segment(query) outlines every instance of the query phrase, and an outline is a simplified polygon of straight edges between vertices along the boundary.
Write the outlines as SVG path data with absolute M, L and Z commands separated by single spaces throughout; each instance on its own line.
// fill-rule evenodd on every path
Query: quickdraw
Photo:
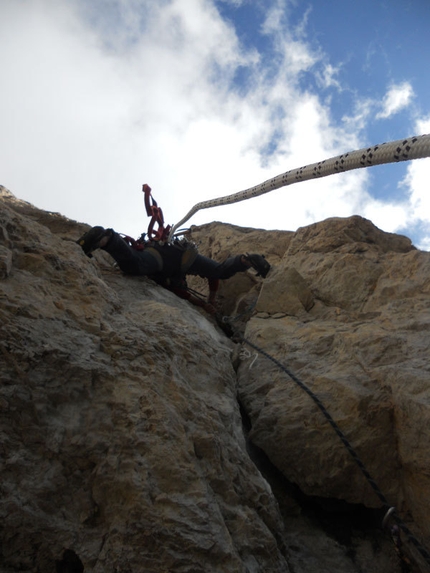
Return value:
M 162 210 L 152 196 L 151 191 L 151 187 L 147 184 L 142 184 L 142 190 L 144 197 L 145 207 L 147 214 L 151 219 L 149 223 L 147 233 L 142 233 L 139 239 L 136 240 L 127 235 L 122 235 L 123 239 L 133 248 L 140 251 L 145 249 L 149 242 L 154 241 L 162 243 L 167 241 L 171 229 L 171 225 L 164 226 L 164 218 Z
M 142 189 L 145 199 L 145 206 L 147 214 L 151 219 L 149 223 L 147 233 L 143 233 L 137 240 L 127 235 L 121 234 L 122 238 L 135 250 L 141 251 L 157 242 L 161 246 L 168 242 L 170 242 L 180 248 L 187 249 L 187 240 L 176 238 L 184 233 L 178 232 L 172 240 L 169 240 L 169 235 L 172 229 L 171 225 L 165 226 L 163 213 L 151 193 L 151 187 L 147 184 L 143 184 Z M 178 296 L 187 300 L 197 306 L 201 306 L 211 314 L 215 314 L 216 310 L 216 297 L 219 286 L 219 279 L 208 279 L 208 288 L 209 292 L 208 301 L 204 301 L 188 288 L 185 277 L 180 280 L 171 280 L 169 277 L 164 280 L 160 280 L 159 284 L 165 288 L 173 292 Z
M 160 241 L 167 241 L 171 228 L 169 224 L 166 228 L 164 225 L 164 219 L 162 210 L 154 199 L 151 194 L 151 187 L 143 183 L 142 190 L 145 196 L 145 206 L 147 215 L 151 217 L 151 220 L 149 224 L 147 233 L 149 240 Z M 158 227 L 154 230 L 154 225 L 158 225 Z

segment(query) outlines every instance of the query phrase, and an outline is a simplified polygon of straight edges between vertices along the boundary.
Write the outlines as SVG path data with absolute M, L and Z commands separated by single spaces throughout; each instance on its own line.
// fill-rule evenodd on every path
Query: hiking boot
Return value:
M 91 256 L 91 253 L 98 248 L 106 246 L 107 243 L 112 235 L 112 229 L 105 229 L 100 226 L 94 226 L 81 237 L 76 241 L 82 248 L 86 255 Z M 102 240 L 106 237 L 106 241 Z
M 246 253 L 244 257 L 247 262 L 257 271 L 257 276 L 261 276 L 264 278 L 266 277 L 271 268 L 271 266 L 267 260 L 265 259 L 264 255 L 254 254 L 250 254 Z

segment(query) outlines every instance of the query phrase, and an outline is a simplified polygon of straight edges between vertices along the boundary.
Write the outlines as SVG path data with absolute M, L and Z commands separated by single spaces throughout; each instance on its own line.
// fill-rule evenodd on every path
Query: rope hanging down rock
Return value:
M 169 240 L 173 237 L 175 231 L 193 216 L 197 211 L 208 208 L 235 203 L 265 194 L 276 189 L 299 182 L 323 177 L 334 174 L 376 165 L 411 160 L 430 156 L 430 134 L 427 134 L 381 144 L 347 153 L 297 169 L 293 169 L 246 190 L 222 197 L 197 203 L 170 231 Z
M 273 363 L 280 369 L 304 391 L 308 394 L 322 413 L 352 457 L 383 506 L 387 511 L 384 521 L 390 516 L 395 520 L 398 526 L 403 532 L 408 540 L 418 551 L 424 559 L 429 567 L 430 565 L 430 554 L 428 551 L 411 531 L 393 507 L 389 503 L 377 484 L 370 474 L 355 450 L 316 394 L 311 390 L 290 370 L 283 364 L 269 353 L 237 332 L 236 334 L 242 343 L 248 345 Z M 231 324 L 232 320 L 224 320 Z
M 397 525 L 405 535 L 407 539 L 417 550 L 430 567 L 430 553 L 411 531 L 397 512 L 395 507 L 391 506 L 376 482 L 371 475 L 353 447 L 317 395 L 285 365 L 268 352 L 248 339 L 242 334 L 234 328 L 233 323 L 239 318 L 253 311 L 257 300 L 241 314 L 234 317 L 224 316 L 220 318 L 221 323 L 228 324 L 232 329 L 234 338 L 241 343 L 250 347 L 273 363 L 282 371 L 302 390 L 311 398 L 333 429 L 359 468 L 365 478 L 382 504 L 382 506 L 386 511 L 382 526 L 385 529 L 390 518 L 394 519 Z

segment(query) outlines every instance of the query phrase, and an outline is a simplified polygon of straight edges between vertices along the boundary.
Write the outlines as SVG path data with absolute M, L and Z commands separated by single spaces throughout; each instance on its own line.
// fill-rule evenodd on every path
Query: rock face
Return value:
M 256 311 L 244 328 L 245 337 L 280 361 L 314 392 L 325 405 L 390 503 L 409 517 L 413 516 L 412 528 L 430 546 L 430 365 L 428 359 L 430 348 L 430 253 L 416 250 L 408 238 L 383 232 L 360 216 L 344 219 L 332 219 L 300 229 L 295 233 L 279 233 L 279 238 L 263 231 L 255 241 L 275 264 L 267 279 L 255 289 Z M 309 495 L 340 499 L 379 508 L 381 503 L 346 449 L 309 396 L 275 365 L 251 349 L 248 359 L 240 364 L 238 379 L 239 397 L 251 421 L 251 440 L 263 450 L 282 473 Z M 227 226 L 219 232 L 214 247 L 206 244 L 207 254 L 215 257 L 224 251 L 228 240 L 241 247 L 248 233 Z M 235 277 L 225 283 L 224 296 L 231 300 L 235 297 L 237 313 L 242 301 L 250 302 L 249 293 L 241 289 L 243 279 Z M 192 230 L 198 241 L 203 233 L 216 234 L 213 226 Z M 275 252 L 275 245 L 285 247 L 284 253 Z
M 336 514 L 342 534 L 323 528 L 315 510 L 307 510 L 292 497 L 293 490 L 323 502 L 353 504 L 373 516 L 380 504 L 355 465 L 312 401 L 266 358 L 230 340 L 211 317 L 145 278 L 124 276 L 100 250 L 90 260 L 74 242 L 87 227 L 56 214 L 40 211 L 0 187 L 0 428 L 1 434 L 0 573 L 74 571 L 101 573 L 231 572 L 250 573 L 377 572 L 426 571 L 419 557 L 405 549 L 410 565 L 398 557 L 389 537 L 372 525 L 370 534 Z M 321 398 L 385 494 L 421 541 L 429 544 L 429 395 L 428 383 L 430 254 L 415 250 L 408 239 L 384 233 L 362 218 L 324 221 L 293 233 L 244 229 L 218 223 L 192 228 L 191 235 L 203 253 L 218 259 L 239 252 L 264 252 L 274 267 L 264 283 L 251 271 L 224 282 L 220 296 L 221 314 L 244 315 L 233 325 L 249 339 L 283 362 Z
M 430 283 L 430 254 L 413 249 L 408 239 L 379 231 L 370 222 L 357 217 L 345 220 L 334 219 L 299 230 L 292 239 L 283 260 L 263 286 L 257 307 L 259 314 L 248 323 L 246 335 L 282 361 L 321 398 L 393 505 L 411 510 L 426 537 L 430 539 L 429 504 L 428 492 L 430 487 L 429 416 Z M 370 506 L 380 504 L 346 450 L 306 394 L 267 363 L 259 359 L 250 371 L 244 363 L 239 379 L 240 394 L 252 420 L 252 439 L 265 450 L 279 469 L 308 493 L 337 498 Z M 284 316 L 273 318 L 273 299 L 285 278 Z M 290 278 L 291 270 L 302 277 L 300 284 Z M 309 304 L 312 292 L 315 304 Z
M 288 565 L 278 546 L 282 525 L 271 490 L 247 455 L 235 393 L 235 373 L 231 363 L 232 343 L 192 306 L 144 279 L 124 277 L 97 253 L 99 260 L 86 258 L 74 241 L 81 231 L 76 227 L 57 234 L 49 229 L 49 214 L 42 225 L 20 213 L 20 205 L 7 195 L 3 199 L 1 219 L 5 260 L 9 261 L 1 287 L 2 417 L 3 449 L 1 522 L 3 564 L 15 571 L 51 571 L 54 559 L 60 557 L 62 549 L 73 547 L 87 568 L 95 572 L 122 571 L 288 571 Z

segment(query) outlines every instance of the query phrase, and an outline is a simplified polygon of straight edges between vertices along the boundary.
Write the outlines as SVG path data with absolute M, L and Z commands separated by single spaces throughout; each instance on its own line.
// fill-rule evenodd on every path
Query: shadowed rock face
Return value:
M 262 356 L 244 355 L 205 313 L 144 278 L 124 276 L 100 250 L 89 260 L 74 242 L 86 226 L 22 202 L 0 186 L 0 426 L 1 432 L 0 573 L 73 571 L 153 573 L 180 572 L 370 572 L 401 571 L 401 562 L 384 535 L 375 532 L 372 541 L 360 534 L 348 545 L 325 533 L 285 492 L 282 480 L 270 486 L 248 454 L 237 394 L 250 422 L 250 440 L 264 451 L 279 472 L 308 495 L 375 507 L 379 504 L 345 450 L 307 396 Z M 416 534 L 429 541 L 428 502 L 430 466 L 428 430 L 429 271 L 429 254 L 415 250 L 406 238 L 381 232 L 362 218 L 328 220 L 293 233 L 245 229 L 219 224 L 192 227 L 191 235 L 203 253 L 218 259 L 239 252 L 264 252 L 274 268 L 263 283 L 252 271 L 223 282 L 220 298 L 222 314 L 235 314 L 255 305 L 252 318 L 236 322 L 247 337 L 284 362 L 320 396 L 388 498 L 410 520 Z
M 237 402 L 235 373 L 230 358 L 234 345 L 192 306 L 145 279 L 125 277 L 111 266 L 107 256 L 99 252 L 93 260 L 85 257 L 74 241 L 81 231 L 78 226 L 50 231 L 48 214 L 42 224 L 35 222 L 39 213 L 5 195 L 1 213 L 2 243 L 9 263 L 1 284 L 1 398 L 3 449 L 1 519 L 3 564 L 18 571 L 48 570 L 64 549 L 72 547 L 88 569 L 95 572 L 122 571 L 289 571 L 278 542 L 282 526 L 274 497 L 246 452 Z

